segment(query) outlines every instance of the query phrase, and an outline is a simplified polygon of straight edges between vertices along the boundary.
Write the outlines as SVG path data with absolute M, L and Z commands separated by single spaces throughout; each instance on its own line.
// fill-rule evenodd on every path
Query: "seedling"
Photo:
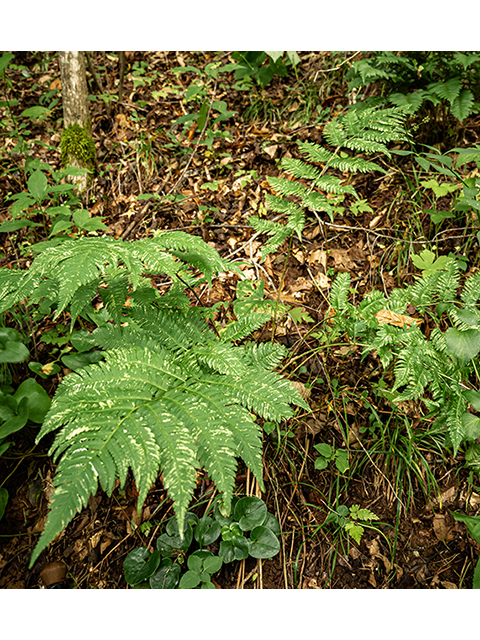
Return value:
M 348 451 L 343 449 L 336 449 L 332 446 L 326 443 L 321 443 L 313 446 L 320 455 L 315 460 L 315 469 L 322 470 L 326 468 L 330 462 L 334 462 L 337 469 L 340 473 L 344 473 L 348 470 L 349 466 Z
M 357 504 L 349 508 L 344 505 L 340 505 L 337 510 L 329 513 L 325 522 L 327 523 L 332 522 L 345 531 L 359 545 L 365 529 L 371 521 L 379 520 L 378 516 L 369 510 L 362 508 Z

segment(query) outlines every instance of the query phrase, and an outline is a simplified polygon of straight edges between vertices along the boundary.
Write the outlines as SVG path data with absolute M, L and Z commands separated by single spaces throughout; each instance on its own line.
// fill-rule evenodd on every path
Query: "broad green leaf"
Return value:
M 26 219 L 19 219 L 21 220 L 6 221 L 0 224 L 0 233 L 8 233 L 19 230 L 19 229 L 27 227 L 32 227 L 41 226 L 41 223 L 36 223 Z
M 466 324 L 473 326 L 480 324 L 480 314 L 474 312 L 467 309 L 456 309 L 456 314 L 461 321 Z
M 204 559 L 203 567 L 205 571 L 212 575 L 216 573 L 221 569 L 223 562 L 223 558 L 219 556 L 213 556 L 213 555 Z
M 27 403 L 28 417 L 31 421 L 38 424 L 42 424 L 51 405 L 51 400 L 44 388 L 32 378 L 28 378 L 22 382 L 16 391 L 14 395 L 19 405 L 24 397 Z
M 25 109 L 21 114 L 23 117 L 27 117 L 32 120 L 42 117 L 40 116 L 45 116 L 50 115 L 51 111 L 48 108 L 40 106 L 36 106 Z
M 10 435 L 19 431 L 27 424 L 28 420 L 28 410 L 27 401 L 28 400 L 24 399 L 18 403 L 17 413 L 0 425 L 0 440 L 2 440 Z
M 463 394 L 466 399 L 472 406 L 475 410 L 480 411 L 480 392 L 470 389 L 466 390 L 463 390 Z
M 480 589 L 480 557 L 476 565 L 474 573 L 472 585 L 472 589 Z
M 330 459 L 332 456 L 334 452 L 334 448 L 330 445 L 326 443 L 320 443 L 316 445 L 314 445 L 314 447 L 319 454 L 325 458 Z
M 445 333 L 446 346 L 451 353 L 464 362 L 468 362 L 480 353 L 480 331 L 476 329 L 470 329 L 466 331 L 460 331 L 454 328 L 449 328 Z
M 4 487 L 0 487 L 0 520 L 1 520 L 4 514 L 8 500 L 8 491 Z
M 432 274 L 439 270 L 444 268 L 447 263 L 450 262 L 451 258 L 447 256 L 441 256 L 437 259 L 435 259 L 435 254 L 429 250 L 425 249 L 417 255 L 412 255 L 412 260 L 416 267 L 420 269 L 424 272 L 423 275 L 427 276 Z
M 172 562 L 171 558 L 163 558 L 156 573 L 149 578 L 150 589 L 175 589 L 179 581 L 181 570 L 180 565 Z
M 274 62 L 283 56 L 284 51 L 265 51 L 265 52 Z
M 97 363 L 103 360 L 104 356 L 103 352 L 99 351 L 91 351 L 89 352 L 79 353 L 68 355 L 63 356 L 61 359 L 63 364 L 70 369 L 74 371 L 81 369 L 93 363 Z
M 480 545 L 480 516 L 470 516 L 455 512 L 451 512 L 455 519 L 456 520 L 464 523 L 467 527 L 468 532 Z
M 90 214 L 87 210 L 83 209 L 74 212 L 72 217 L 75 224 L 79 229 L 83 229 L 85 225 L 85 223 L 89 220 L 90 216 Z
M 35 199 L 31 198 L 29 194 L 23 192 L 10 199 L 16 200 L 10 207 L 10 212 L 13 218 L 15 218 L 23 211 L 35 203 Z
M 263 523 L 266 517 L 267 508 L 264 502 L 260 499 L 252 496 L 253 497 L 245 497 L 240 499 L 235 506 L 234 513 L 234 517 L 242 531 L 247 531 Z
M 138 547 L 130 552 L 127 556 L 124 562 L 125 579 L 128 584 L 133 585 L 137 584 L 146 580 L 155 573 L 160 563 L 160 554 L 157 550 L 151 553 L 147 547 Z
M 68 230 L 74 226 L 73 222 L 72 222 L 68 220 L 58 220 L 53 226 L 51 229 L 49 236 L 52 236 L 58 233 Z
M 25 361 L 30 355 L 28 348 L 21 342 L 14 341 L 9 341 L 4 343 L 0 342 L 0 363 L 17 363 Z
M 280 542 L 276 535 L 266 526 L 257 526 L 252 531 L 250 537 L 251 544 L 250 547 L 250 555 L 255 558 L 260 559 L 264 559 L 271 558 L 278 554 L 280 550 Z
M 193 589 L 199 585 L 201 581 L 201 578 L 196 571 L 189 570 L 184 574 L 182 576 L 178 588 L 181 589 Z
M 342 449 L 338 449 L 336 453 L 335 465 L 340 473 L 344 473 L 348 470 L 349 466 L 349 462 L 348 451 Z
M 44 173 L 38 169 L 32 173 L 27 182 L 28 189 L 30 193 L 37 203 L 41 203 L 47 195 L 48 190 L 48 186 L 47 179 Z
M 301 62 L 300 57 L 299 57 L 297 52 L 295 51 L 286 51 L 286 53 L 293 67 L 294 66 L 295 66 Z
M 464 430 L 464 439 L 472 441 L 477 439 L 480 435 L 480 418 L 470 413 L 467 412 L 462 415 L 462 423 Z
M 1 57 L 0 60 L 0 74 L 2 74 L 10 62 L 15 57 L 13 53 L 8 52 L 4 52 Z
M 194 536 L 200 547 L 204 547 L 213 543 L 220 536 L 221 530 L 221 525 L 210 517 L 209 516 L 205 516 L 200 519 L 194 530 Z

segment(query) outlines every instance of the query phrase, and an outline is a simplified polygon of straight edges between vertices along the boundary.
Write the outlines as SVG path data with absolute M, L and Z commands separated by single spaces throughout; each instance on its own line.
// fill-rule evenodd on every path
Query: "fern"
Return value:
M 332 286 L 331 304 L 334 313 L 329 314 L 336 330 L 345 332 L 364 344 L 364 354 L 376 352 L 384 368 L 393 367 L 395 380 L 392 390 L 396 394 L 396 400 L 421 399 L 436 418 L 437 425 L 446 427 L 455 456 L 463 443 L 472 443 L 480 434 L 480 420 L 469 411 L 469 404 L 473 403 L 475 409 L 480 410 L 480 393 L 473 388 L 472 380 L 476 379 L 476 364 L 480 350 L 480 312 L 478 308 L 480 297 L 480 277 L 478 273 L 467 278 L 458 294 L 460 273 L 459 264 L 451 259 L 441 270 L 420 278 L 411 286 L 394 290 L 388 299 L 379 291 L 370 291 L 356 309 L 347 299 L 350 278 L 349 274 L 340 274 Z M 415 305 L 418 313 L 430 315 L 429 324 L 434 326 L 428 339 L 416 323 L 402 327 L 377 321 L 375 314 L 382 309 L 393 311 L 404 315 L 409 304 Z M 439 329 L 445 320 L 446 311 L 452 326 L 443 332 Z
M 371 108 L 358 111 L 350 111 L 344 115 L 340 115 L 324 126 L 324 136 L 327 143 L 335 148 L 331 151 L 315 143 L 301 142 L 297 145 L 304 159 L 284 158 L 279 165 L 292 178 L 278 177 L 268 177 L 268 182 L 277 195 L 268 195 L 266 199 L 267 207 L 286 216 L 286 223 L 263 220 L 257 216 L 249 217 L 249 222 L 257 232 L 271 236 L 261 251 L 263 259 L 269 254 L 277 250 L 285 239 L 296 233 L 300 240 L 305 222 L 305 210 L 327 213 L 333 223 L 335 211 L 331 201 L 327 196 L 331 194 L 341 197 L 349 196 L 360 199 L 353 186 L 344 184 L 344 180 L 334 175 L 327 174 L 328 169 L 352 173 L 384 170 L 377 164 L 360 157 L 350 157 L 343 149 L 369 154 L 380 153 L 390 156 L 387 145 L 390 141 L 406 139 L 403 123 L 404 116 L 401 109 L 395 107 L 381 110 Z
M 111 495 L 117 479 L 123 484 L 131 468 L 139 491 L 139 509 L 160 469 L 179 523 L 183 521 L 194 489 L 196 469 L 204 467 L 223 495 L 228 510 L 233 494 L 238 456 L 244 461 L 262 485 L 261 431 L 254 416 L 276 421 L 293 416 L 292 404 L 309 409 L 294 386 L 273 371 L 286 353 L 280 345 L 233 344 L 267 321 L 270 314 L 252 312 L 229 323 L 223 333 L 213 331 L 208 321 L 212 310 L 187 306 L 189 300 L 179 288 L 233 267 L 200 239 L 177 232 L 131 243 L 105 238 L 81 238 L 44 250 L 33 262 L 28 272 L 0 270 L 0 281 L 5 284 L 0 300 L 2 310 L 24 299 L 37 303 L 47 295 L 56 309 L 55 316 L 69 308 L 73 321 L 91 297 L 100 293 L 110 317 L 92 332 L 87 342 L 102 352 L 104 359 L 65 376 L 58 388 L 36 441 L 57 430 L 50 452 L 58 463 L 48 519 L 31 559 L 31 567 L 43 549 L 61 532 L 99 487 Z M 172 279 L 172 290 L 162 297 L 143 276 L 161 273 Z M 124 305 L 128 291 L 132 298 L 131 306 Z

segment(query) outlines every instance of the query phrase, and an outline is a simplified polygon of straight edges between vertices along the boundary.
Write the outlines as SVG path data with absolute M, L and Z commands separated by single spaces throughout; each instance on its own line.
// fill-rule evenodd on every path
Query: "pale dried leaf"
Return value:
M 385 323 L 391 325 L 397 326 L 403 328 L 405 325 L 410 326 L 415 323 L 419 325 L 424 321 L 420 318 L 414 318 L 396 313 L 387 309 L 383 309 L 378 311 L 375 315 L 379 323 Z

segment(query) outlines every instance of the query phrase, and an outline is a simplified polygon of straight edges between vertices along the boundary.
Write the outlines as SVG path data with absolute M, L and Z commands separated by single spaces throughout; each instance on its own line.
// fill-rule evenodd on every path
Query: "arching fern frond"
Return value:
M 350 196 L 358 200 L 359 196 L 352 185 L 344 184 L 344 179 L 325 172 L 337 169 L 343 172 L 349 172 L 383 170 L 377 164 L 360 157 L 350 157 L 345 149 L 369 154 L 380 153 L 390 156 L 386 143 L 396 140 L 404 140 L 406 136 L 403 126 L 404 115 L 400 108 L 392 108 L 379 110 L 374 108 L 352 111 L 338 116 L 325 125 L 323 134 L 328 143 L 336 148 L 331 151 L 315 143 L 301 142 L 297 145 L 305 159 L 283 158 L 279 166 L 293 178 L 289 179 L 282 176 L 268 178 L 268 182 L 278 195 L 266 197 L 266 204 L 271 210 L 286 214 L 287 220 L 285 224 L 278 222 L 271 222 L 269 226 L 260 223 L 257 216 L 248 219 L 257 232 L 268 233 L 271 237 L 262 253 L 263 260 L 270 253 L 278 249 L 281 243 L 292 234 L 293 229 L 303 231 L 304 218 L 299 217 L 298 208 L 316 213 L 325 212 L 334 221 L 335 209 L 332 202 L 327 196 L 332 194 L 339 197 Z M 293 217 L 298 217 L 295 225 L 291 223 Z
M 139 509 L 160 470 L 179 522 L 183 522 L 195 485 L 196 469 L 204 467 L 223 495 L 227 508 L 232 498 L 238 457 L 242 458 L 262 486 L 261 430 L 254 416 L 276 420 L 293 415 L 292 404 L 308 408 L 294 386 L 271 370 L 286 353 L 279 345 L 235 346 L 230 340 L 245 338 L 253 326 L 259 327 L 271 316 L 263 313 L 253 313 L 238 320 L 219 338 L 206 321 L 213 316 L 210 309 L 192 307 L 171 310 L 161 303 L 163 299 L 156 291 L 148 303 L 124 307 L 119 304 L 125 297 L 130 265 L 152 266 L 152 260 L 136 246 L 135 252 L 126 249 L 122 259 L 118 258 L 119 243 L 108 243 L 119 263 L 115 270 L 112 254 L 100 265 L 99 242 L 96 260 L 88 275 L 91 281 L 72 288 L 72 306 L 76 304 L 76 294 L 81 291 L 79 309 L 92 292 L 90 285 L 97 284 L 116 324 L 105 323 L 90 334 L 88 342 L 103 351 L 104 360 L 65 376 L 58 388 L 37 439 L 57 430 L 50 452 L 58 464 L 47 523 L 31 559 L 32 565 L 40 553 L 86 504 L 90 495 L 100 487 L 110 495 L 118 478 L 123 484 L 131 468 L 139 491 Z M 70 247 L 76 266 L 79 253 Z M 175 269 L 183 264 L 174 257 Z M 39 257 L 45 262 L 48 249 Z

